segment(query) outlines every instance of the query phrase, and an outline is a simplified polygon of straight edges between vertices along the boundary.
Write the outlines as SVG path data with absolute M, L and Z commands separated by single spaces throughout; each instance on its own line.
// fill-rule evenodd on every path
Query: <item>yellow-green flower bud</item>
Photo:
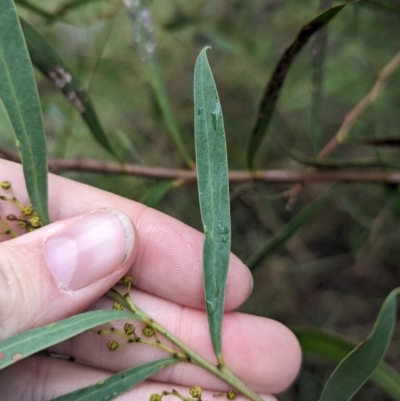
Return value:
M 31 216 L 33 214 L 33 210 L 34 211 L 32 206 L 29 205 L 22 208 L 22 213 L 26 216 Z
M 110 340 L 107 344 L 107 348 L 112 351 L 116 351 L 114 350 L 118 349 L 119 345 L 117 341 L 115 340 Z
M 27 223 L 27 222 L 23 220 L 19 220 L 17 223 L 18 227 L 22 228 L 26 228 L 28 224 Z
M 113 303 L 112 309 L 119 310 L 123 310 L 123 308 L 124 308 L 122 304 L 116 301 L 115 303 L 114 301 L 114 305 Z
M 158 394 L 152 394 L 150 397 L 149 401 L 162 401 L 162 396 Z
M 132 277 L 130 276 L 124 276 L 122 279 L 122 283 L 126 285 L 127 285 L 132 282 Z
M 154 330 L 151 326 L 147 325 L 142 329 L 142 334 L 146 337 L 152 337 L 154 334 Z
M 135 331 L 135 327 L 134 325 L 129 323 L 125 323 L 124 328 L 124 332 L 128 335 L 132 335 Z
M 193 386 L 195 387 L 191 387 L 189 391 L 189 394 L 194 398 L 200 399 L 202 395 L 202 388 L 198 386 Z
M 43 225 L 39 217 L 38 216 L 34 216 L 32 217 L 28 220 L 30 225 L 35 228 L 39 228 L 40 227 Z
M 10 189 L 11 187 L 11 182 L 7 180 L 3 180 L 5 181 L 1 181 L 0 184 L 1 188 L 5 189 L 6 190 Z
M 227 393 L 227 399 L 230 400 L 235 400 L 237 397 L 236 393 L 234 391 L 230 390 Z

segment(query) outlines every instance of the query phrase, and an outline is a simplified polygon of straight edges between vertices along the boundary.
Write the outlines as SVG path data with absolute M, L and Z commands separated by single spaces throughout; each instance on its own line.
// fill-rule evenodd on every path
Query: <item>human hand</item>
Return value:
M 111 301 L 100 297 L 125 274 L 132 275 L 133 281 L 132 300 L 143 310 L 208 360 L 215 360 L 208 332 L 207 320 L 204 308 L 202 265 L 203 235 L 175 219 L 128 199 L 59 177 L 50 175 L 49 184 L 51 224 L 36 231 L 5 242 L 0 243 L 0 341 L 14 334 L 53 322 L 88 309 L 110 308 Z M 250 271 L 232 254 L 228 276 L 222 341 L 226 365 L 247 385 L 263 395 L 266 400 L 276 400 L 270 394 L 284 390 L 292 381 L 298 372 L 301 358 L 300 348 L 293 334 L 284 326 L 273 320 L 232 312 L 248 297 L 252 284 Z M 52 352 L 73 357 L 88 364 L 75 363 L 39 354 L 23 360 L 0 372 L 0 400 L 46 400 L 105 379 L 114 372 L 145 363 L 163 355 L 160 350 L 135 343 L 113 353 L 106 348 L 107 337 L 88 332 L 51 348 Z M 213 394 L 228 390 L 226 385 L 194 365 L 180 363 L 165 369 L 147 381 L 121 396 L 117 400 L 149 400 L 150 394 L 173 388 L 185 394 L 189 386 L 198 385 L 204 389 L 204 400 L 213 400 Z M 0 160 L 1 180 L 11 180 L 18 199 L 27 203 L 21 166 Z M 5 202 L 0 209 L 2 215 L 13 212 Z

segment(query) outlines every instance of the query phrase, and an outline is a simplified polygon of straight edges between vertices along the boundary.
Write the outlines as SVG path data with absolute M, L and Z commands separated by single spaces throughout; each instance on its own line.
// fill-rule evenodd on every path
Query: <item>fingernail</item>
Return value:
M 45 245 L 45 252 L 52 272 L 61 287 L 68 290 L 78 290 L 113 272 L 124 263 L 132 251 L 134 239 L 134 232 L 133 225 L 128 216 L 116 209 L 102 209 L 86 215 L 78 219 L 62 230 L 48 239 Z

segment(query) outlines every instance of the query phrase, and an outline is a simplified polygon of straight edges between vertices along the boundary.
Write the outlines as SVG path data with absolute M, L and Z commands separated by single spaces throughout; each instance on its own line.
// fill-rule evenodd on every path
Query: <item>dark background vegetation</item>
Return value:
M 254 269 L 255 287 L 250 299 L 241 307 L 242 311 L 276 319 L 289 326 L 308 325 L 333 330 L 359 341 L 369 333 L 383 300 L 400 282 L 400 243 L 398 189 L 380 184 L 362 184 L 352 183 L 339 188 L 316 214 L 300 228 L 294 236 Z M 188 149 L 194 156 L 192 81 L 196 57 L 204 45 L 209 44 L 214 48 L 208 54 L 219 92 L 225 119 L 229 161 L 231 169 L 245 169 L 245 151 L 262 91 L 280 56 L 303 25 L 317 15 L 321 1 L 275 0 L 152 0 L 151 6 L 157 36 L 160 65 L 174 113 Z M 164 126 L 147 78 L 145 68 L 136 51 L 129 19 L 118 1 L 93 1 L 66 14 L 62 22 L 50 23 L 21 7 L 20 11 L 54 46 L 88 89 L 106 131 L 127 162 L 151 166 L 184 167 L 184 163 Z M 334 135 L 346 115 L 372 87 L 379 71 L 400 49 L 400 1 L 377 1 L 346 7 L 328 26 L 324 62 L 320 71 L 323 75 L 319 108 L 317 151 Z M 256 159 L 256 168 L 306 171 L 286 153 L 289 148 L 310 156 L 314 155 L 311 133 L 313 77 L 315 73 L 315 42 L 311 41 L 303 50 L 291 68 L 266 139 Z M 286 210 L 287 198 L 283 195 L 293 184 L 250 183 L 232 185 L 232 250 L 244 261 L 273 236 L 299 211 L 327 188 L 328 184 L 312 184 L 303 191 L 291 211 Z M 49 145 L 49 156 L 57 158 L 83 157 L 104 160 L 114 160 L 95 143 L 79 115 L 50 82 L 37 74 Z M 400 72 L 395 72 L 379 98 L 359 119 L 350 134 L 348 142 L 337 149 L 332 157 L 339 159 L 367 156 L 396 159 L 400 154 L 398 148 L 376 148 L 354 143 L 374 138 L 400 137 Z M 277 396 L 281 400 L 315 401 L 334 365 L 325 361 L 305 358 L 303 369 L 295 385 L 284 394 Z M 66 176 L 122 195 L 139 201 L 157 181 L 129 176 L 68 172 Z M 198 229 L 202 230 L 196 186 L 192 184 L 175 189 L 167 194 L 156 207 Z M 367 384 L 354 400 L 390 400 L 378 387 Z M 398 327 L 386 360 L 400 370 L 400 331 Z M 62 1 L 31 1 L 50 11 L 57 9 Z M 12 147 L 12 139 L 2 138 L 1 146 Z M 337 3 L 324 0 L 322 6 Z

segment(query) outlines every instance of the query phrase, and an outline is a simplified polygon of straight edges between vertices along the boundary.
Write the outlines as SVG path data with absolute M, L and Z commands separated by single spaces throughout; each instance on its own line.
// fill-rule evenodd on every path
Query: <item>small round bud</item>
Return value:
M 33 214 L 33 210 L 34 211 L 32 206 L 29 205 L 22 208 L 22 213 L 26 216 L 31 216 Z
M 1 181 L 0 184 L 1 188 L 5 189 L 6 190 L 10 189 L 11 187 L 11 182 L 7 180 L 3 180 L 5 181 Z
M 124 328 L 124 332 L 128 335 L 132 335 L 135 331 L 135 327 L 134 325 L 129 323 L 125 323 Z
M 28 225 L 26 221 L 22 220 L 19 220 L 17 223 L 18 227 L 23 228 L 27 228 Z
M 154 330 L 151 326 L 147 325 L 142 329 L 142 334 L 146 337 L 152 337 L 154 334 Z
M 230 390 L 227 393 L 227 399 L 230 400 L 235 400 L 237 397 L 236 393 L 234 391 Z
M 158 394 L 152 394 L 150 397 L 149 401 L 162 401 L 162 396 Z
M 202 393 L 202 388 L 198 386 L 195 386 L 190 388 L 189 393 L 193 398 L 201 399 Z
M 118 342 L 114 340 L 110 340 L 107 344 L 107 348 L 112 351 L 115 351 L 119 346 Z
M 122 280 L 121 278 L 123 284 L 127 285 L 131 283 L 132 281 L 132 277 L 130 276 L 124 276 L 123 278 L 122 276 Z
M 7 220 L 12 221 L 16 221 L 18 219 L 16 215 L 14 214 L 10 214 L 6 216 Z
M 122 304 L 118 302 L 114 302 L 114 305 L 113 303 L 112 309 L 119 310 L 123 310 L 123 308 L 124 308 Z
M 38 228 L 42 226 L 43 224 L 38 216 L 32 216 L 28 221 L 31 226 L 35 228 Z

